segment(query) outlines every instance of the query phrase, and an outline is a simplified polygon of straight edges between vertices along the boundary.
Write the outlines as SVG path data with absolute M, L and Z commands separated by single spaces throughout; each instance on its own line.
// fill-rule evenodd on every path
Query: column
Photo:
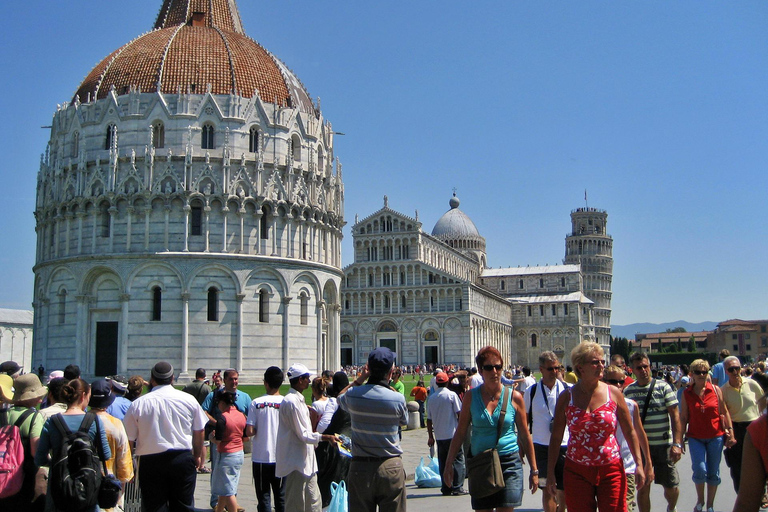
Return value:
M 118 363 L 118 373 L 126 373 L 128 366 L 127 360 L 128 346 L 128 336 L 129 316 L 130 294 L 121 294 L 119 298 L 121 305 L 121 319 L 119 327 Z
M 245 236 L 244 229 L 244 218 L 246 211 L 244 208 L 240 208 L 237 213 L 239 220 L 239 253 L 244 253 L 244 240 Z
M 209 218 L 211 209 L 209 205 L 207 205 L 203 208 L 204 216 L 204 221 L 205 229 L 204 227 L 205 243 L 204 252 L 208 253 L 210 250 L 209 236 L 210 234 L 210 227 Z
M 164 232 L 164 249 L 166 252 L 169 251 L 169 220 L 171 208 L 168 204 L 165 207 Z M 185 222 L 185 237 L 184 235 L 185 243 L 185 248 L 187 245 L 187 237 L 188 233 L 187 229 L 188 222 Z M 188 221 L 188 213 L 185 213 L 185 221 Z
M 150 224 L 151 206 L 147 205 L 144 209 L 145 225 L 144 230 L 145 228 L 144 239 L 144 250 L 147 251 L 149 250 L 150 228 Z
M 183 376 L 188 379 L 189 375 L 188 368 L 189 344 L 189 303 L 190 295 L 187 291 L 181 294 L 182 304 L 182 337 L 181 372 L 179 379 Z
M 78 230 L 77 253 L 82 255 L 83 228 L 83 220 L 85 213 L 80 209 L 76 214 L 78 222 Z
M 222 252 L 227 253 L 227 231 L 228 221 L 227 217 L 229 209 L 226 205 L 222 208 L 223 224 L 222 249 Z M 239 372 L 239 367 L 238 370 Z
M 70 240 L 71 220 L 73 216 L 72 212 L 67 212 L 65 215 L 66 224 L 65 222 L 66 229 L 65 238 L 65 246 L 64 250 L 65 256 L 69 256 L 70 246 Z
M 283 368 L 289 368 L 290 364 L 289 357 L 290 357 L 289 350 L 290 352 L 289 339 L 289 304 L 292 298 L 287 296 L 282 298 L 283 310 L 283 329 L 282 350 Z
M 267 248 L 262 248 L 261 227 L 261 220 L 263 213 L 260 207 L 254 214 L 256 229 L 255 254 L 261 254 L 265 252 Z M 250 249 L 249 252 L 250 255 Z
M 237 329 L 236 368 L 241 377 L 243 374 L 243 337 L 244 333 L 243 316 L 243 302 L 246 296 L 245 294 L 236 294 L 237 308 Z
M 126 252 L 130 252 L 131 248 L 132 221 L 133 214 L 135 210 L 133 206 L 129 206 L 127 209 L 127 215 L 126 238 Z
M 91 341 L 87 333 L 90 297 L 87 295 L 76 295 L 77 305 L 75 352 L 75 358 L 81 362 L 81 367 L 84 373 L 90 373 L 92 369 L 88 353 L 88 348 Z
M 191 210 L 191 206 L 185 205 L 183 208 L 185 220 L 184 231 L 184 245 L 183 252 L 189 252 L 188 242 L 189 240 L 189 217 Z M 170 208 L 167 206 L 166 217 L 166 251 L 168 244 L 168 238 L 169 234 L 168 230 L 169 218 L 169 212 Z
M 321 300 L 317 302 L 316 309 L 316 318 L 317 346 L 318 348 L 316 356 L 318 373 L 325 369 L 323 366 L 325 362 L 325 354 L 322 353 L 323 343 L 322 344 L 323 336 L 323 311 L 326 306 L 326 302 Z
M 96 214 L 98 209 L 94 208 L 92 215 L 92 228 L 91 248 L 91 252 L 93 255 L 96 251 L 96 232 L 97 218 Z
M 117 213 L 117 208 L 113 205 L 108 209 L 109 217 L 109 223 L 110 227 L 109 238 L 109 252 L 112 253 L 114 252 L 115 226 L 114 220 Z

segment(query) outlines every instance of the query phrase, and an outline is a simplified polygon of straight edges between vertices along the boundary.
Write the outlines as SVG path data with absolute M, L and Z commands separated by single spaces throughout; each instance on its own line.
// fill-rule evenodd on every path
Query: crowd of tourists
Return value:
M 42 372 L 27 373 L 13 360 L 0 364 L 0 511 L 90 511 L 126 508 L 128 500 L 138 500 L 142 511 L 193 510 L 197 475 L 210 474 L 210 507 L 218 512 L 244 511 L 237 499 L 245 456 L 244 440 L 252 438 L 251 464 L 259 511 L 319 512 L 332 503 L 334 491 L 343 481 L 349 511 L 406 511 L 406 500 L 401 431 L 410 419 L 402 376 L 412 374 L 418 380 L 410 393 L 427 434 L 427 446 L 436 450 L 443 496 L 470 495 L 472 510 L 507 512 L 521 505 L 524 492 L 540 492 L 544 512 L 584 511 L 649 512 L 651 485 L 661 485 L 668 512 L 677 511 L 681 481 L 677 466 L 686 448 L 690 452 L 692 484 L 697 498 L 693 512 L 712 512 L 721 478 L 719 468 L 723 453 L 737 497 L 734 511 L 755 511 L 767 505 L 765 491 L 768 462 L 768 417 L 765 412 L 768 377 L 761 362 L 748 368 L 725 350 L 712 368 L 703 358 L 679 367 L 652 368 L 648 354 L 634 352 L 626 363 L 621 355 L 612 356 L 608 365 L 601 345 L 584 341 L 570 353 L 571 366 L 564 368 L 555 352 L 540 353 L 537 382 L 530 367 L 508 367 L 495 347 L 482 347 L 472 368 L 445 365 L 410 367 L 396 366 L 396 354 L 383 346 L 372 351 L 365 366 L 317 375 L 298 362 L 284 370 L 274 365 L 263 372 L 264 396 L 252 397 L 238 388 L 240 374 L 233 368 L 207 377 L 205 368 L 197 369 L 195 380 L 178 390 L 173 366 L 161 360 L 150 369 L 149 378 L 116 376 L 85 382 L 75 364 L 40 379 Z M 285 396 L 280 392 L 286 378 L 290 387 Z M 304 391 L 311 390 L 311 405 L 305 400 Z M 129 485 L 136 491 L 122 496 Z

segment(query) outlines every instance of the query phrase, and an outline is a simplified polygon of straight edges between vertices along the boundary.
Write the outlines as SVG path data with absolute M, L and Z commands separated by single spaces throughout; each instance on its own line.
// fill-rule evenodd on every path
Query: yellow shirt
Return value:
M 129 442 L 123 425 L 121 421 L 105 412 L 98 413 L 105 427 L 108 442 L 112 455 L 110 459 L 106 461 L 107 468 L 110 473 L 114 474 L 117 479 L 124 482 L 131 480 L 134 476 L 134 472 L 132 459 Z
M 567 372 L 565 375 L 564 379 L 566 383 L 572 384 L 576 384 L 578 381 L 578 376 L 573 372 Z
M 742 377 L 742 384 L 739 389 L 733 388 L 728 380 L 721 388 L 723 395 L 724 401 L 731 416 L 732 421 L 737 422 L 755 421 L 760 415 L 757 402 L 763 395 L 762 389 L 758 383 L 750 378 L 746 378 Z

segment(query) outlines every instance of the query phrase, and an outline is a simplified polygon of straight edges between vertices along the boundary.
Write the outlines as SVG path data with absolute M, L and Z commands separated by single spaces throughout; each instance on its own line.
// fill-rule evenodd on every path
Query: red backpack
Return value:
M 7 408 L 0 412 L 0 498 L 6 498 L 14 495 L 20 491 L 24 478 L 24 469 L 25 451 L 21 431 L 21 427 L 28 417 L 36 411 L 31 409 L 26 410 L 13 425 L 9 425 L 9 412 Z

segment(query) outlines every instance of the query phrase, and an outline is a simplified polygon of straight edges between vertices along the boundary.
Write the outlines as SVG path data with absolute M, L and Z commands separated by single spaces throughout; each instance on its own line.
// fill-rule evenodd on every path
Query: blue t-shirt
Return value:
M 126 398 L 122 396 L 116 396 L 113 402 L 106 410 L 107 413 L 116 418 L 122 421 L 124 418 L 126 413 L 132 402 Z
M 506 455 L 517 452 L 519 448 L 515 426 L 515 409 L 512 399 L 513 393 L 510 387 L 504 386 L 502 390 L 502 395 L 492 415 L 488 413 L 482 398 L 481 390 L 485 385 L 470 390 L 472 397 L 471 411 L 472 423 L 471 445 L 472 453 L 477 454 L 489 449 L 496 447 L 500 455 Z M 498 421 L 501 411 L 503 400 L 507 400 L 508 404 L 498 443 L 496 443 Z
M 53 416 L 44 423 L 35 457 L 35 463 L 39 466 L 48 465 L 49 452 L 55 458 L 63 443 L 63 438 L 57 427 L 53 423 Z M 94 443 L 98 442 L 97 437 L 97 427 L 96 422 L 98 422 L 102 446 L 105 460 L 111 459 L 111 451 L 107 439 L 104 425 L 101 419 L 97 416 L 94 421 L 89 430 L 89 434 Z M 85 413 L 74 415 L 61 414 L 55 415 L 62 418 L 70 431 L 74 432 L 79 428 L 84 418 Z
M 248 410 L 251 403 L 251 399 L 249 395 L 243 391 L 237 390 L 236 393 L 235 407 L 241 412 L 247 416 Z M 212 401 L 214 396 L 221 391 L 218 390 L 208 394 L 202 404 L 203 410 L 215 417 L 215 411 L 212 407 Z
M 728 378 L 722 361 L 713 366 L 711 371 L 713 379 L 718 379 L 717 385 L 720 386 L 724 385 L 729 379 Z

